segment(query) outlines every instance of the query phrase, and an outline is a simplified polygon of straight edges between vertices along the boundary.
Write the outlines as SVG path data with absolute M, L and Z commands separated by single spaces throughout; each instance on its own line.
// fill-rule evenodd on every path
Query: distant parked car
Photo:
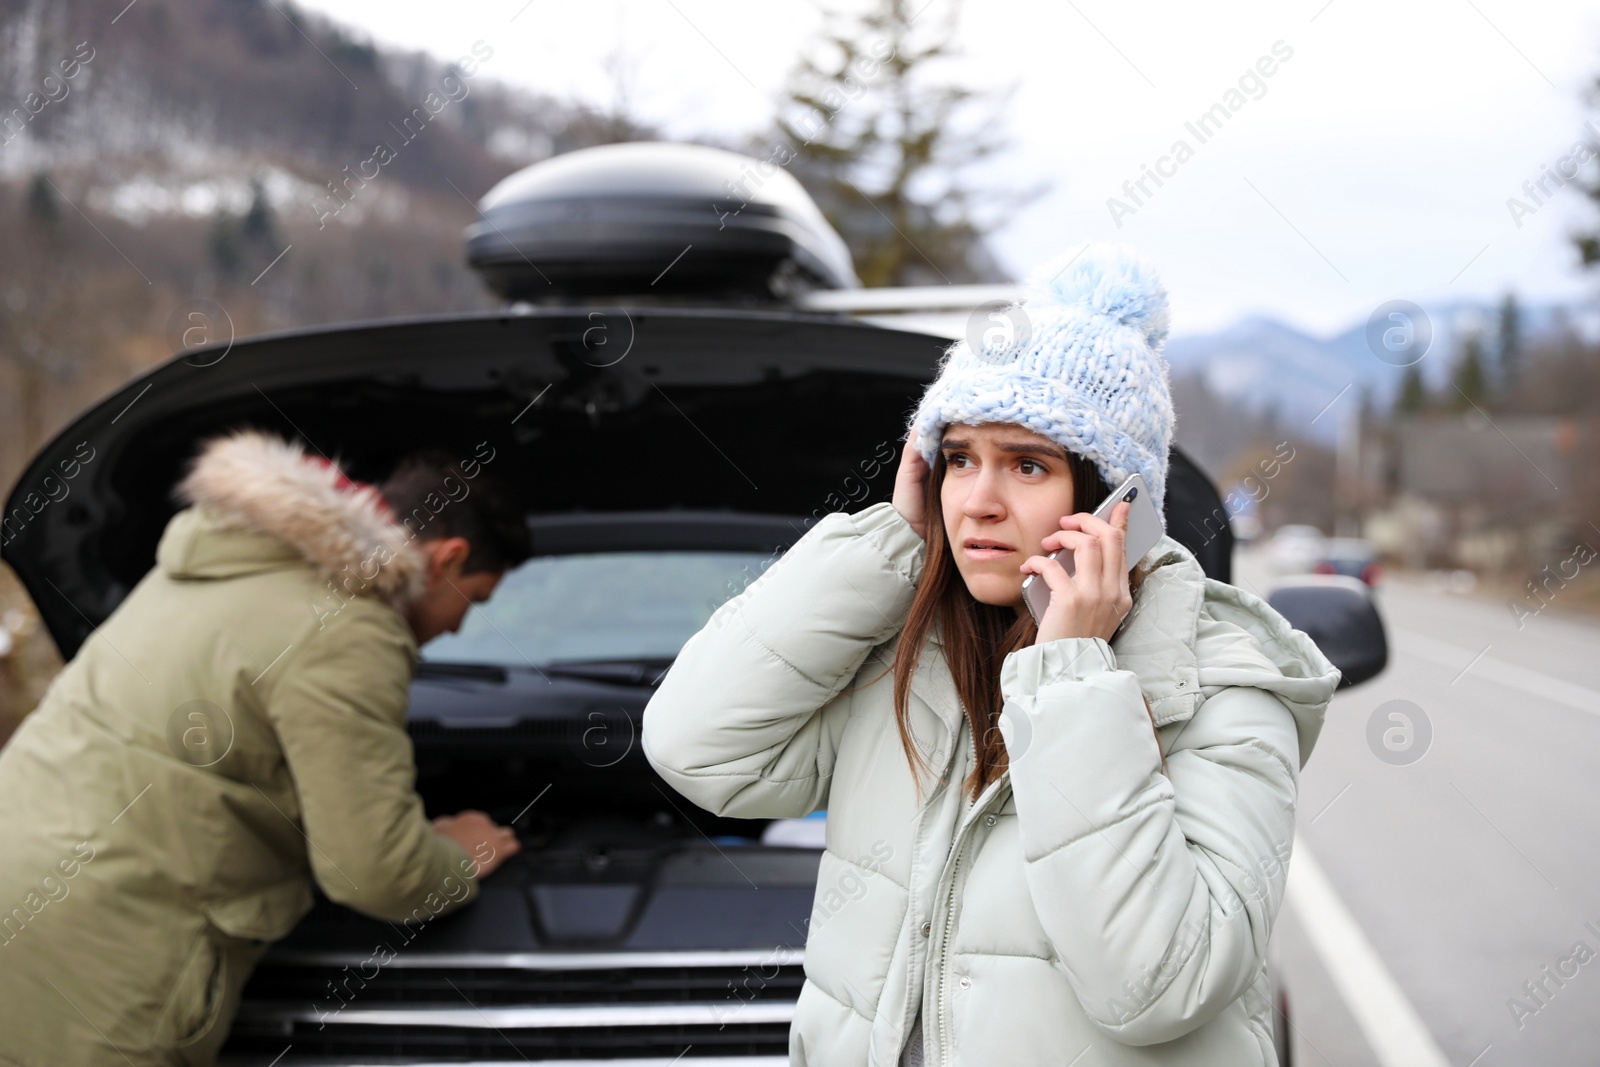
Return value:
M 1279 527 L 1268 544 L 1268 558 L 1273 570 L 1279 574 L 1298 574 L 1309 573 L 1324 556 L 1328 539 L 1316 526 L 1291 524 Z
M 1372 544 L 1363 538 L 1342 537 L 1327 539 L 1321 557 L 1312 566 L 1313 573 L 1324 574 L 1338 574 L 1359 579 L 1370 587 L 1375 587 L 1383 577 L 1383 569 Z

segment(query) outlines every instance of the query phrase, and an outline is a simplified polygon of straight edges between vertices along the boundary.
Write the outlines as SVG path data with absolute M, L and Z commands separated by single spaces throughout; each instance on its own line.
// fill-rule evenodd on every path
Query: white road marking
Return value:
M 1472 675 L 1593 715 L 1600 716 L 1600 692 L 1550 676 L 1489 655 L 1479 655 L 1475 661 L 1468 664 Z M 1416 631 L 1396 627 L 1392 631 L 1400 652 L 1457 670 L 1475 656 L 1471 649 L 1434 638 Z
M 1317 863 L 1303 838 L 1296 836 L 1286 895 L 1329 975 L 1383 1067 L 1452 1067 L 1445 1055 L 1406 996 Z

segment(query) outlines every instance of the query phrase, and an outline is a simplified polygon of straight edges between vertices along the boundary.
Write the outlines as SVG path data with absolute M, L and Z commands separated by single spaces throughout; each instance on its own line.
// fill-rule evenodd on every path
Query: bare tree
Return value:
M 619 38 L 601 62 L 609 84 L 610 99 L 599 116 L 598 131 L 606 142 L 624 142 L 651 139 L 658 135 L 658 131 L 639 116 L 636 107 L 640 77 L 643 61 L 641 56 L 629 52 L 625 41 Z

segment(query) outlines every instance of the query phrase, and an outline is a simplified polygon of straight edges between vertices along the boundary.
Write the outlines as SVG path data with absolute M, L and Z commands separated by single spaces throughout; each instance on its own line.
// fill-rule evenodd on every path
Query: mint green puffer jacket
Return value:
M 920 1010 L 927 1067 L 1150 1065 L 1230 1067 L 1275 1063 L 1264 965 L 1268 939 L 1282 899 L 1294 829 L 1298 774 L 1312 748 L 1340 675 L 1307 637 L 1256 596 L 1206 578 L 1192 554 L 1168 537 L 1158 544 L 1134 611 L 1115 640 L 1063 639 L 1013 652 L 1003 664 L 1001 729 L 1012 766 L 972 804 L 960 790 L 972 757 L 972 738 L 934 634 L 914 676 L 909 709 L 913 736 L 941 778 L 926 782 L 920 804 L 895 725 L 891 674 L 867 685 L 891 664 L 923 561 L 924 543 L 888 502 L 827 516 L 688 641 L 646 710 L 641 743 L 654 768 L 686 798 L 715 813 L 740 817 L 797 817 L 827 809 L 826 844 L 808 933 L 803 986 L 789 1040 L 792 1065 L 894 1067 Z

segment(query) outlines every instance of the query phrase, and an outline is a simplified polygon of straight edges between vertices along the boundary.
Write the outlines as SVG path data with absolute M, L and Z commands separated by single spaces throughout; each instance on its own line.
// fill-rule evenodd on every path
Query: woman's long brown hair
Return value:
M 1008 768 L 1008 758 L 997 721 L 1003 704 L 999 675 L 1006 656 L 1035 642 L 1038 627 L 1028 612 L 1016 613 L 1011 607 L 984 604 L 972 597 L 954 562 L 942 516 L 942 486 L 947 466 L 942 450 L 936 454 L 925 491 L 925 560 L 894 660 L 894 704 L 899 735 L 921 797 L 923 771 L 932 772 L 923 753 L 914 744 L 909 727 L 910 684 L 928 634 L 937 623 L 940 627 L 943 652 L 974 738 L 976 760 L 963 786 L 973 799 Z M 1092 464 L 1069 452 L 1068 464 L 1074 492 L 1073 511 L 1093 511 L 1111 491 Z M 1141 566 L 1130 573 L 1130 589 L 1136 600 L 1145 575 Z

